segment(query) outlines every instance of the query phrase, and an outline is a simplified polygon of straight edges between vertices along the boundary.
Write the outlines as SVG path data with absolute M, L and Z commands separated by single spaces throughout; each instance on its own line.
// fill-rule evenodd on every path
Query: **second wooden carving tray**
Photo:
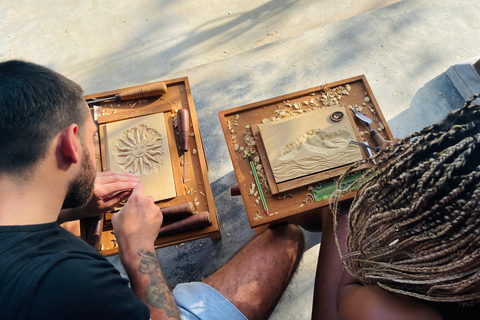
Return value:
M 98 121 L 99 127 L 100 144 L 96 149 L 97 171 L 108 171 L 105 144 L 105 124 L 113 122 L 161 112 L 164 113 L 176 191 L 177 196 L 173 199 L 155 202 L 160 208 L 197 201 L 198 205 L 196 212 L 208 211 L 212 222 L 211 226 L 174 235 L 157 238 L 155 242 L 156 248 L 207 237 L 216 238 L 221 238 L 218 218 L 208 177 L 208 169 L 204 149 L 201 138 L 197 116 L 190 89 L 187 77 L 163 81 L 167 86 L 167 93 L 161 96 L 125 101 L 109 101 L 96 104 L 102 107 Z M 182 153 L 179 149 L 179 140 L 178 129 L 174 128 L 174 116 L 180 108 L 188 109 L 190 114 L 190 136 L 186 161 L 186 172 L 187 182 L 183 184 L 183 168 Z M 112 213 L 104 213 L 103 221 L 98 224 L 98 242 L 93 244 L 103 255 L 110 255 L 119 252 L 110 220 Z M 113 96 L 124 91 L 141 87 L 141 85 L 84 96 L 85 100 L 92 99 L 100 99 Z M 84 227 L 82 237 L 86 237 Z M 192 153 L 195 148 L 196 154 Z
M 362 113 L 374 121 L 371 127 L 380 131 L 379 133 L 386 139 L 392 140 L 393 136 L 378 104 L 364 75 L 351 78 L 323 85 L 223 111 L 219 113 L 220 120 L 235 173 L 250 225 L 253 228 L 289 220 L 293 217 L 328 205 L 328 200 L 316 201 L 311 202 L 311 188 L 333 180 L 342 174 L 349 166 L 344 166 L 282 183 L 275 183 L 258 128 L 263 119 L 270 119 L 276 116 L 276 110 L 284 110 L 289 103 L 288 110 L 296 110 L 293 106 L 296 103 L 300 105 L 300 109 L 312 109 L 313 105 L 307 105 L 302 102 L 313 100 L 317 105 L 317 109 L 322 107 L 321 98 L 325 93 L 325 88 L 335 88 L 339 86 L 350 87 L 347 95 L 343 95 L 338 103 L 345 107 L 352 105 L 362 106 Z M 266 201 L 270 214 L 266 215 L 261 204 L 256 201 L 257 197 L 250 195 L 250 191 L 254 178 L 251 173 L 251 168 L 247 158 L 236 148 L 247 147 L 244 141 L 244 133 L 248 125 L 252 130 L 252 135 L 255 140 L 255 155 L 259 155 L 262 164 L 265 168 L 269 189 L 266 193 Z M 358 141 L 368 141 L 370 145 L 377 146 L 376 142 L 368 133 L 367 127 L 346 107 L 348 117 Z M 354 197 L 354 191 L 342 197 L 348 199 Z M 368 154 L 362 149 L 362 154 L 366 159 Z M 383 123 L 384 129 L 379 129 L 379 123 Z M 369 106 L 374 109 L 375 115 L 370 111 Z

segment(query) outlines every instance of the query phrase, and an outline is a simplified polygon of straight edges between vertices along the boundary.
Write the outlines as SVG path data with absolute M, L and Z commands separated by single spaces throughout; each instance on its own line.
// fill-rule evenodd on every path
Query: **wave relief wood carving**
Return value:
M 134 173 L 145 187 L 144 194 L 152 196 L 156 201 L 172 198 L 176 196 L 176 192 L 165 121 L 165 114 L 159 113 L 120 121 L 106 124 L 105 142 L 107 155 L 107 162 L 108 170 L 113 171 L 121 171 Z
M 336 111 L 346 112 L 345 107 L 335 106 L 310 112 L 290 118 L 259 125 L 260 132 L 273 173 L 276 183 L 282 182 L 311 174 L 328 170 L 363 159 L 360 148 L 347 144 L 351 140 L 356 140 L 348 118 L 344 117 L 340 122 L 334 122 L 330 120 L 330 115 Z

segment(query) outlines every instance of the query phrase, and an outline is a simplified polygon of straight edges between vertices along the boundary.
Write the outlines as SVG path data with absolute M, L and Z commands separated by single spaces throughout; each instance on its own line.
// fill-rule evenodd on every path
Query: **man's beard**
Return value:
M 80 172 L 74 180 L 70 182 L 69 188 L 66 197 L 61 209 L 70 208 L 84 207 L 90 200 L 93 194 L 94 184 L 96 176 L 96 171 L 93 165 L 90 160 L 90 155 L 87 149 L 83 147 L 84 151 L 82 161 L 82 166 Z

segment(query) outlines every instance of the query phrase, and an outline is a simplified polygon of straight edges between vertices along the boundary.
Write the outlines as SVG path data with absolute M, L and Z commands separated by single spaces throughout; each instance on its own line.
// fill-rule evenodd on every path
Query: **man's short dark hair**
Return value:
M 78 124 L 81 131 L 86 121 L 86 112 L 82 97 L 83 92 L 79 85 L 56 72 L 45 67 L 24 61 L 13 60 L 0 63 L 0 174 L 5 173 L 20 175 L 28 174 L 39 161 L 45 157 L 47 149 L 55 136 L 61 131 L 73 123 Z

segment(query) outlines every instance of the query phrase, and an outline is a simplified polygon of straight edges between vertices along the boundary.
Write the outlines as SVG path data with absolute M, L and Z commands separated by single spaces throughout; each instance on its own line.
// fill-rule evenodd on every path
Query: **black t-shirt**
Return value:
M 45 224 L 22 226 L 0 226 L 0 319 L 149 319 L 150 315 L 148 307 L 136 297 L 128 285 L 128 281 L 122 278 L 114 266 L 98 252 L 83 241 L 53 222 Z

